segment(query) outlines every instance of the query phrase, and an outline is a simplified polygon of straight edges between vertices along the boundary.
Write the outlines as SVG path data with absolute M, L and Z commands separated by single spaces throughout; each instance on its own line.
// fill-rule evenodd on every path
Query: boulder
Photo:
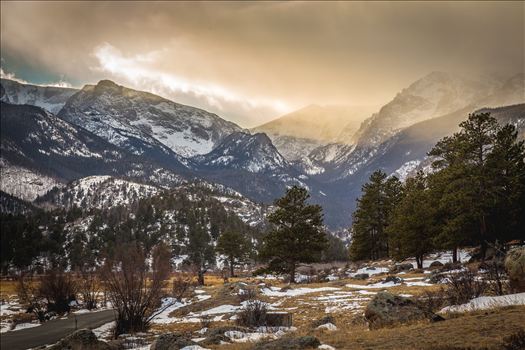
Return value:
M 46 349 L 55 350 L 112 350 L 116 347 L 111 346 L 107 343 L 99 340 L 96 336 L 91 330 L 87 329 L 80 329 L 48 348 Z
M 299 337 L 282 338 L 273 341 L 256 344 L 251 350 L 273 350 L 277 349 L 282 350 L 292 350 L 313 349 L 318 348 L 321 344 L 319 340 L 315 337 L 311 336 L 303 336 Z
M 399 284 L 403 282 L 403 279 L 396 276 L 387 276 L 383 281 L 382 279 L 381 283 L 391 283 Z
M 370 329 L 374 329 L 386 326 L 405 323 L 420 320 L 430 320 L 434 319 L 436 315 L 420 308 L 415 302 L 410 299 L 406 298 L 386 292 L 380 292 L 369 302 L 365 310 L 365 317 L 369 324 Z
M 358 274 L 357 274 L 352 278 L 360 280 L 365 280 L 369 278 L 369 274 L 365 273 L 360 273 Z
M 444 266 L 444 264 L 442 262 L 438 261 L 434 261 L 428 266 L 431 268 L 440 268 Z
M 334 317 L 330 315 L 327 315 L 313 322 L 312 323 L 312 327 L 315 328 L 321 325 L 328 324 L 326 323 L 336 324 Z
M 397 264 L 390 268 L 390 273 L 397 273 L 405 271 L 409 271 L 409 270 L 413 269 L 413 265 L 410 263 L 404 263 L 402 264 Z
M 198 344 L 196 342 L 192 341 L 190 337 L 184 334 L 180 333 L 170 333 L 166 334 L 161 334 L 152 344 L 150 348 L 152 350 L 179 350 L 187 346 L 196 345 Z
M 510 250 L 507 254 L 504 262 L 506 271 L 509 278 L 511 290 L 516 293 L 521 292 L 525 292 L 525 247 L 519 247 Z

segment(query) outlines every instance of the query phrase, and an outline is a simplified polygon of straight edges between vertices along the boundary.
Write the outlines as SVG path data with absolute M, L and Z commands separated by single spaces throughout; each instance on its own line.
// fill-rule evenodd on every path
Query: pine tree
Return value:
M 387 229 L 390 245 L 390 252 L 392 257 L 398 260 L 400 260 L 415 256 L 418 268 L 423 268 L 423 263 L 424 255 L 430 253 L 433 247 L 433 236 L 435 235 L 436 227 L 435 221 L 436 215 L 429 199 L 429 192 L 426 185 L 426 180 L 423 173 L 419 172 L 416 177 L 407 179 L 404 189 L 404 196 L 393 211 L 390 224 Z
M 244 235 L 237 231 L 226 231 L 220 235 L 217 242 L 216 251 L 221 254 L 225 255 L 230 269 L 230 276 L 234 278 L 234 270 L 235 266 L 244 261 L 249 257 L 251 250 L 251 245 L 248 239 Z
M 519 221 L 520 209 L 520 199 L 523 193 L 523 142 L 517 142 L 517 134 L 512 126 L 500 127 L 495 119 L 488 113 L 470 114 L 468 119 L 460 124 L 461 130 L 457 133 L 440 141 L 428 155 L 438 157 L 433 166 L 440 170 L 431 178 L 431 185 L 434 193 L 439 195 L 438 205 L 441 210 L 443 225 L 438 241 L 457 244 L 468 242 L 481 245 L 481 254 L 484 258 L 487 245 L 498 238 L 504 238 L 503 232 L 515 231 L 514 222 Z
M 388 255 L 388 238 L 386 232 L 386 228 L 393 210 L 401 198 L 402 192 L 402 185 L 396 177 L 387 178 L 387 174 L 377 169 L 370 177 L 369 182 L 362 186 L 363 195 L 357 201 L 357 207 L 353 215 L 352 236 L 352 242 L 350 248 L 350 256 L 351 260 L 378 259 Z
M 260 257 L 270 260 L 268 268 L 275 272 L 290 274 L 290 283 L 295 283 L 295 272 L 298 263 L 311 263 L 319 260 L 322 252 L 326 247 L 326 237 L 323 228 L 323 221 L 322 208 L 318 205 L 308 204 L 309 195 L 306 189 L 294 186 L 287 190 L 286 195 L 275 202 L 276 210 L 268 216 L 268 221 L 273 225 L 273 229 L 264 239 Z
M 204 276 L 210 266 L 214 264 L 215 260 L 215 255 L 210 234 L 207 232 L 206 227 L 202 221 L 202 218 L 199 210 L 197 208 L 197 222 L 192 221 L 190 224 L 189 241 L 187 247 L 187 253 L 188 255 L 187 262 L 194 266 L 197 272 L 198 282 L 199 285 L 204 285 Z

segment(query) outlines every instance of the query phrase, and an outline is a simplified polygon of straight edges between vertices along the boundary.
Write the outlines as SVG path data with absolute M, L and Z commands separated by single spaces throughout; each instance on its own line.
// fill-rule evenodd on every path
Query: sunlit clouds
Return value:
M 206 109 L 245 127 L 252 127 L 309 104 L 359 106 L 384 105 L 406 86 L 433 71 L 513 75 L 525 69 L 524 2 L 260 2 L 183 2 L 103 1 L 43 2 L 1 1 L 1 55 L 4 74 L 14 74 L 16 78 L 38 84 L 70 84 L 76 88 L 106 79 L 137 89 L 153 92 L 178 102 Z
M 277 99 L 261 98 L 254 96 L 245 96 L 217 84 L 206 82 L 193 81 L 161 70 L 156 68 L 162 56 L 168 54 L 168 50 L 160 50 L 129 56 L 124 56 L 121 51 L 107 42 L 94 49 L 94 54 L 98 61 L 98 66 L 91 68 L 95 70 L 99 70 L 117 78 L 120 83 L 139 89 L 143 89 L 175 100 L 182 103 L 199 105 L 206 104 L 209 108 L 235 120 L 241 118 L 242 124 L 251 124 L 250 115 L 261 113 L 279 115 L 291 111 L 291 107 L 284 102 Z M 258 122 L 254 117 L 252 122 Z

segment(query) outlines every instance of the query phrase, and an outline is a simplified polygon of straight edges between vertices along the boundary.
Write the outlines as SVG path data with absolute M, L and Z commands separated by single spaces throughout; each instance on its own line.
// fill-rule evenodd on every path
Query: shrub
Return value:
M 480 278 L 474 270 L 468 269 L 468 270 L 453 274 L 448 277 L 446 292 L 447 297 L 450 304 L 463 304 L 468 302 L 472 299 L 481 296 L 488 288 L 487 282 Z
M 248 301 L 244 307 L 237 315 L 237 324 L 244 327 L 257 327 L 266 325 L 267 312 L 267 308 L 266 304 L 258 300 Z
M 38 293 L 43 298 L 47 301 L 47 312 L 55 312 L 58 314 L 62 314 L 70 311 L 70 302 L 76 299 L 77 287 L 76 281 L 72 277 L 71 275 L 58 270 L 51 270 L 47 276 L 42 279 Z
M 254 300 L 257 298 L 257 293 L 258 295 L 256 288 L 250 287 L 247 288 L 242 290 L 240 290 L 238 295 L 241 302 L 247 301 Z
M 443 288 L 436 290 L 426 290 L 420 295 L 415 299 L 416 304 L 427 313 L 433 313 L 440 310 L 444 307 L 447 306 L 448 302 L 447 294 Z

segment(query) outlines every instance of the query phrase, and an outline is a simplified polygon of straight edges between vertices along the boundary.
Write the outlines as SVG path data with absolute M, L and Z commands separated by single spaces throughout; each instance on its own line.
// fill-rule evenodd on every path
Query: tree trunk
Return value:
M 199 269 L 198 274 L 198 283 L 200 286 L 204 286 L 204 271 L 201 270 L 203 269 Z
M 458 261 L 458 248 L 456 247 L 455 246 L 452 250 L 452 261 L 453 263 L 457 263 Z
M 481 261 L 484 262 L 486 257 L 487 248 L 488 248 L 487 244 L 486 235 L 487 231 L 485 217 L 483 214 L 481 217 L 480 227 L 481 245 Z
M 295 273 L 296 267 L 295 263 L 291 263 L 290 272 L 290 283 L 295 283 Z
M 417 268 L 420 269 L 424 268 L 423 267 L 423 256 L 418 256 L 420 257 L 416 257 Z
M 234 258 L 232 257 L 230 257 L 230 275 L 231 277 L 235 277 L 234 274 Z

